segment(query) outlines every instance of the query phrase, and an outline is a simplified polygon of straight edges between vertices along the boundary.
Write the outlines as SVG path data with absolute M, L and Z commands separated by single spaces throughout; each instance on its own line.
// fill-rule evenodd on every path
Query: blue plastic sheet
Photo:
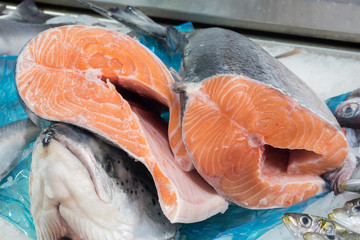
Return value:
M 281 217 L 284 212 L 294 211 L 300 212 L 307 206 L 320 196 L 317 196 L 301 202 L 289 208 L 265 210 L 251 210 L 232 205 L 229 208 L 224 214 L 219 214 L 202 222 L 191 224 L 181 224 L 179 230 L 177 237 L 179 239 L 195 240 L 202 239 L 255 239 L 282 222 Z M 20 163 L 4 180 L 0 182 L 0 216 L 7 219 L 27 235 L 31 238 L 36 239 L 35 231 L 29 208 L 30 208 L 29 189 L 29 174 L 31 162 L 31 150 L 34 144 L 30 144 L 24 149 L 23 154 L 24 158 Z M 16 57 L 12 56 L 0 56 L 0 79 L 1 83 L 0 90 L 1 106 L 0 116 L 0 126 L 16 120 L 22 119 L 27 117 L 18 100 L 14 82 L 14 69 Z M 175 66 L 171 59 L 167 59 L 171 62 L 166 62 L 170 66 Z
M 23 149 L 22 155 L 23 157 L 21 161 L 0 183 L 0 216 L 6 219 L 12 223 L 23 232 L 31 238 L 36 239 L 35 230 L 30 212 L 29 181 L 29 175 L 31 163 L 31 153 L 33 142 Z M 18 96 L 16 91 L 14 79 L 14 71 L 16 60 L 16 56 L 0 56 L 0 126 L 7 124 L 14 121 L 27 118 L 26 114 L 18 100 Z

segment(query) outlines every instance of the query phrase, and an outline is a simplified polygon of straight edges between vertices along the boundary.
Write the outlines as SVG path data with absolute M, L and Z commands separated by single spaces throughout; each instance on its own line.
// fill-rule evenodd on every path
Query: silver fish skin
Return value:
M 343 190 L 352 192 L 356 192 L 360 193 L 360 179 L 351 179 L 346 181 L 345 181 L 340 184 L 340 186 Z
M 39 9 L 38 8 L 33 0 L 24 0 L 18 5 L 17 6 L 15 10 L 10 12 L 10 13 L 0 16 L 0 21 L 5 20 L 9 20 L 19 22 L 37 24 L 44 23 L 49 19 L 54 17 L 53 15 L 47 14 L 46 14 Z
M 163 214 L 159 205 L 154 184 L 150 175 L 141 163 L 136 162 L 121 150 L 105 143 L 84 130 L 60 123 L 56 123 L 45 129 L 39 137 L 33 150 L 30 181 L 31 210 L 38 239 L 55 240 L 65 236 L 74 239 L 96 239 L 109 240 L 132 239 L 170 239 L 176 234 L 176 229 Z
M 285 213 L 282 218 L 283 221 L 286 226 L 295 239 L 302 240 L 304 234 L 310 232 L 326 235 L 333 235 L 341 237 L 360 237 L 359 235 L 344 228 L 335 222 L 325 218 L 313 215 L 301 213 Z
M 0 181 L 20 162 L 21 158 L 21 150 L 28 144 L 35 140 L 41 131 L 37 126 L 28 119 L 24 119 L 0 127 L 0 154 L 1 158 L 0 161 Z
M 303 235 L 303 239 L 306 240 L 351 240 L 346 238 L 334 235 L 328 235 L 311 232 L 308 232 Z M 357 238 L 353 238 L 353 240 L 359 239 Z
M 328 215 L 329 219 L 336 222 L 345 228 L 350 230 L 358 234 L 359 234 L 359 240 L 360 238 L 360 204 L 355 205 L 351 206 L 348 202 L 343 208 L 334 209 L 333 212 Z

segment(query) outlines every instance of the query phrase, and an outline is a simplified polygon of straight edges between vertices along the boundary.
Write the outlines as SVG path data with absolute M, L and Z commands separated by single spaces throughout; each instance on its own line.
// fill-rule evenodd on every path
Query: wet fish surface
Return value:
M 219 28 L 201 29 L 186 33 L 180 33 L 172 28 L 166 28 L 155 24 L 134 8 L 129 7 L 124 11 L 109 11 L 84 1 L 78 1 L 103 15 L 120 21 L 143 33 L 158 39 L 168 51 L 170 55 L 181 51 L 182 59 L 181 66 L 174 89 L 180 93 L 181 118 L 175 117 L 178 122 L 173 124 L 182 128 L 181 137 L 177 140 L 184 143 L 189 157 L 178 158 L 177 164 L 186 171 L 191 171 L 194 165 L 201 176 L 215 188 L 218 193 L 228 200 L 247 208 L 268 208 L 289 206 L 304 199 L 324 191 L 325 182 L 319 176 L 338 167 L 344 162 L 347 155 L 347 142 L 336 120 L 327 107 L 316 95 L 313 91 L 285 67 L 254 43 L 242 35 L 232 31 Z
M 165 215 L 173 222 L 189 223 L 203 220 L 227 209 L 228 203 L 195 171 L 185 172 L 176 163 L 176 159 L 181 158 L 181 154 L 176 154 L 181 147 L 180 113 L 179 97 L 170 89 L 174 80 L 164 64 L 148 49 L 125 34 L 99 27 L 73 25 L 53 28 L 43 32 L 36 37 L 26 46 L 18 57 L 16 69 L 16 83 L 19 94 L 30 117 L 40 126 L 45 126 L 46 121 L 56 121 L 71 123 L 93 132 L 121 148 L 138 161 L 142 162 L 152 174 L 158 191 L 160 204 Z M 152 109 L 152 105 L 148 106 L 149 99 L 170 110 L 171 115 L 168 126 Z M 170 146 L 177 147 L 174 152 Z
M 170 239 L 175 235 L 176 227 L 163 214 L 158 202 L 155 187 L 151 175 L 141 163 L 137 163 L 123 151 L 106 143 L 82 129 L 61 123 L 57 123 L 50 126 L 39 136 L 34 147 L 32 159 L 30 185 L 31 207 L 31 213 L 33 217 L 38 239 L 55 240 L 65 236 L 74 239 L 102 239 L 106 240 L 115 239 Z
M 329 219 L 336 222 L 345 228 L 357 233 L 360 234 L 360 203 L 359 199 L 355 199 L 350 201 L 349 201 L 344 204 L 344 207 L 335 209 L 334 208 L 333 212 L 328 215 Z
M 0 164 L 0 181 L 18 164 L 21 159 L 20 153 L 23 148 L 28 144 L 35 140 L 41 130 L 29 119 L 24 119 L 0 127 L 0 153 L 1 157 Z
M 313 215 L 300 213 L 285 213 L 283 216 L 283 221 L 288 229 L 291 233 L 295 239 L 306 239 L 302 236 L 307 233 L 313 233 L 323 235 L 327 240 L 326 235 L 330 237 L 328 238 L 332 240 L 331 236 L 339 237 L 339 239 L 359 239 L 360 235 L 340 226 L 339 224 L 335 222 L 325 218 Z M 321 237 L 316 235 L 312 237 Z

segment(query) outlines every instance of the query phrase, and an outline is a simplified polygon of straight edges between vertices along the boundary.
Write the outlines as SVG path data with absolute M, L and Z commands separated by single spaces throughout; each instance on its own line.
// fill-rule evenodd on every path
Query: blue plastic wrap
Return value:
M 0 78 L 1 82 L 0 91 L 0 126 L 7 124 L 14 121 L 22 119 L 27 118 L 27 116 L 20 103 L 18 100 L 18 96 L 16 91 L 14 79 L 14 70 L 17 56 L 12 56 L 0 55 Z
M 31 152 L 33 143 L 24 148 L 22 154 L 23 157 L 21 161 L 0 183 L 0 216 L 6 219 L 12 223 L 23 232 L 31 238 L 36 239 L 35 230 L 30 212 L 29 183 L 29 175 L 31 163 Z M 14 79 L 14 71 L 16 60 L 16 56 L 2 56 L 0 58 L 0 110 L 0 126 L 4 125 L 17 120 L 27 118 L 26 114 L 18 100 L 18 96 L 16 91 Z

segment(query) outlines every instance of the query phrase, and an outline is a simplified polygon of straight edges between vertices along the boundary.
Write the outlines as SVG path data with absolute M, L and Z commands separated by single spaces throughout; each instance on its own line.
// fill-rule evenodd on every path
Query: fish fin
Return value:
M 117 21 L 129 27 L 141 35 L 144 35 L 155 39 L 164 46 L 170 50 L 171 50 L 172 54 L 176 54 L 180 50 L 185 38 L 186 37 L 176 29 L 171 27 L 167 28 L 155 22 L 139 10 L 133 7 L 129 6 L 124 10 L 118 8 L 114 8 L 107 10 L 96 5 L 88 2 L 84 0 L 75 0 L 90 9 L 98 13 L 103 16 Z
M 35 226 L 36 233 L 37 237 L 38 240 L 56 240 L 66 235 L 66 228 L 65 228 L 61 225 L 61 221 L 59 217 L 58 216 L 57 212 L 54 208 L 54 210 L 43 215 L 42 215 L 40 219 L 37 219 Z
M 125 12 L 132 14 L 134 16 L 135 16 L 139 19 L 140 19 L 145 22 L 153 23 L 154 24 L 158 24 L 155 22 L 150 18 L 142 12 L 134 7 L 130 6 L 127 6 L 125 10 Z
M 150 22 L 148 17 L 144 18 L 145 15 L 138 10 L 134 11 L 132 7 L 127 7 L 128 11 L 118 8 L 114 8 L 111 10 L 107 10 L 89 2 L 82 0 L 75 0 L 90 9 L 98 13 L 103 16 L 117 21 L 143 34 L 147 35 L 161 39 L 166 39 L 166 28 L 152 21 L 152 19 Z
M 35 0 L 24 0 L 17 6 L 15 11 L 17 15 L 18 15 L 25 19 L 27 22 L 32 23 L 42 23 L 49 19 L 53 17 L 53 16 L 46 14 L 45 14 L 40 10 L 39 10 L 34 1 Z
M 59 205 L 59 211 L 61 216 L 72 229 L 72 233 L 68 233 L 69 237 L 74 238 L 79 236 L 83 239 L 97 239 L 108 240 L 125 239 L 127 238 L 116 236 L 120 234 L 106 229 L 91 221 L 87 217 L 83 217 L 73 210 L 69 209 L 62 205 Z

